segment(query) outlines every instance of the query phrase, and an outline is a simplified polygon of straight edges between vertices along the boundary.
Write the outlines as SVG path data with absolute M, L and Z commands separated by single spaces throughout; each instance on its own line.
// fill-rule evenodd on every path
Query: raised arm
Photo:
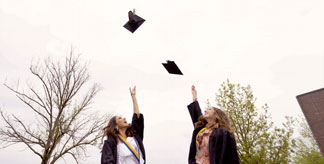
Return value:
M 197 100 L 197 92 L 194 85 L 192 85 L 192 90 L 191 88 L 193 98 L 193 102 L 187 106 L 193 123 L 194 125 L 198 120 L 198 118 L 202 115 L 201 110 L 199 104 Z
M 139 118 L 140 114 L 139 109 L 136 97 L 136 85 L 133 89 L 129 88 L 132 99 L 133 104 L 133 108 L 134 114 L 136 114 Z
M 139 111 L 139 109 L 136 97 L 136 88 L 135 86 L 132 90 L 130 87 L 130 91 L 133 103 L 133 108 L 134 112 L 132 120 L 132 126 L 135 130 L 138 135 L 139 135 L 142 140 L 143 140 L 144 132 L 144 120 L 143 113 L 142 115 Z
M 197 101 L 197 92 L 194 85 L 193 84 L 191 90 L 193 98 L 193 102 Z

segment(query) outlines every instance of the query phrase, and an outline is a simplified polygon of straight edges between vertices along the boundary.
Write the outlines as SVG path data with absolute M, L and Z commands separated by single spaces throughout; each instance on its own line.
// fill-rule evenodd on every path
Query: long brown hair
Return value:
M 208 122 L 207 120 L 203 115 L 199 117 L 198 122 L 195 123 L 195 127 L 199 126 L 200 125 L 204 125 L 207 127 L 205 128 L 210 128 L 214 129 L 219 128 L 221 127 L 226 129 L 228 131 L 233 134 L 233 130 L 230 124 L 229 118 L 227 116 L 222 110 L 215 107 L 211 107 L 215 112 L 215 113 L 212 117 L 213 122 Z
M 119 130 L 116 128 L 117 124 L 116 120 L 117 116 L 113 116 L 115 117 L 112 117 L 108 123 L 108 125 L 103 129 L 104 131 L 104 136 L 108 137 L 107 138 L 111 136 L 117 138 L 118 134 L 119 134 Z M 136 131 L 134 130 L 130 124 L 129 125 L 126 130 L 126 134 L 128 138 L 129 137 L 134 136 L 134 135 Z

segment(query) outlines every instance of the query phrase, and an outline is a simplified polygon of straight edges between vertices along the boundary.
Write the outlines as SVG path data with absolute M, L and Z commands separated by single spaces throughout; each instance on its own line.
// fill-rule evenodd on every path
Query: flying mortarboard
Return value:
M 176 62 L 167 60 L 167 63 L 162 63 L 165 68 L 170 74 L 174 74 L 183 75 L 179 68 L 178 67 L 175 63 Z
M 128 13 L 129 21 L 122 27 L 124 27 L 128 30 L 133 33 L 143 24 L 145 20 L 144 19 L 140 17 L 135 14 L 135 8 L 132 13 L 132 11 L 129 11 Z

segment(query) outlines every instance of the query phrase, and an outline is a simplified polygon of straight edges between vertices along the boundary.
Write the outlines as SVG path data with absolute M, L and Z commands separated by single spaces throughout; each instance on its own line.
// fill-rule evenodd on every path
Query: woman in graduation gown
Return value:
M 143 114 L 140 113 L 139 110 L 136 97 L 136 86 L 132 90 L 130 87 L 130 91 L 132 99 L 134 112 L 132 119 L 132 123 L 130 124 L 127 123 L 126 119 L 119 116 L 115 116 L 111 118 L 108 124 L 104 129 L 105 135 L 107 138 L 104 142 L 101 159 L 101 164 L 145 164 L 145 151 L 143 143 L 144 121 Z
M 221 110 L 217 108 L 213 107 L 208 108 L 202 116 L 201 110 L 199 104 L 197 100 L 197 94 L 194 84 L 192 87 L 193 102 L 187 106 L 192 120 L 195 128 L 194 129 L 191 142 L 189 154 L 189 164 L 239 164 L 239 159 L 236 146 L 236 142 L 233 133 L 229 120 L 225 113 Z

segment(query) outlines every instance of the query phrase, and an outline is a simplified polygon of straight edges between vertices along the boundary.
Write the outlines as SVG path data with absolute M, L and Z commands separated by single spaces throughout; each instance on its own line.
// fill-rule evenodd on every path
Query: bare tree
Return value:
M 51 59 L 45 59 L 43 65 L 31 64 L 30 71 L 41 85 L 37 87 L 27 84 L 28 92 L 22 91 L 17 88 L 13 88 L 6 84 L 4 85 L 15 93 L 18 98 L 35 114 L 35 121 L 32 123 L 27 123 L 20 118 L 18 118 L 15 114 L 9 115 L 0 110 L 1 116 L 6 126 L 0 128 L 0 137 L 1 147 L 5 148 L 14 144 L 22 143 L 35 154 L 41 158 L 41 164 L 53 164 L 59 159 L 63 159 L 67 155 L 71 155 L 76 163 L 80 163 L 80 159 L 86 156 L 86 148 L 90 145 L 96 145 L 98 140 L 102 137 L 102 128 L 110 117 L 103 115 L 99 116 L 98 113 L 88 112 L 93 99 L 100 89 L 100 85 L 94 84 L 82 97 L 78 94 L 89 79 L 87 64 L 80 64 L 79 55 L 75 56 L 72 49 L 69 56 L 63 62 L 55 62 Z

